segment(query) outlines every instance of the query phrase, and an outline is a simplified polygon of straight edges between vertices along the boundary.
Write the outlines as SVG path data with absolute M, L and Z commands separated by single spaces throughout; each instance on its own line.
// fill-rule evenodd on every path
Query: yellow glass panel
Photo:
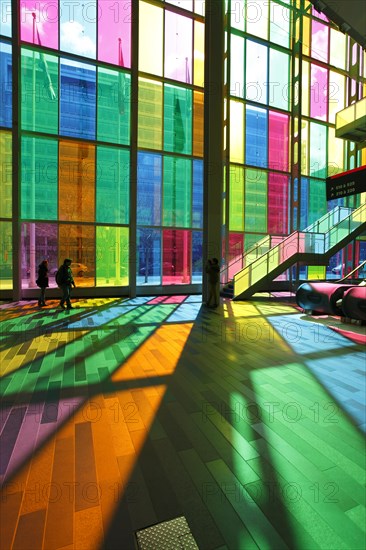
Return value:
M 230 162 L 244 163 L 244 107 L 243 103 L 235 101 L 231 101 L 230 104 Z
M 332 176 L 336 174 L 340 173 L 344 171 L 344 148 L 345 142 L 341 139 L 337 139 L 335 136 L 335 129 L 330 127 L 329 126 L 328 151 L 328 176 Z
M 330 64 L 338 68 L 345 69 L 345 65 L 346 57 L 345 53 L 346 51 L 346 35 L 334 29 L 330 29 Z
M 161 8 L 148 4 L 144 2 L 140 2 L 139 11 L 139 70 L 145 72 L 162 76 L 163 72 L 163 11 Z
M 321 279 L 321 280 L 326 278 L 326 267 L 324 266 L 309 266 L 308 269 L 308 279 L 314 280 Z
M 95 146 L 80 142 L 66 141 L 61 141 L 59 147 L 59 219 L 66 221 L 94 222 L 95 218 Z
M 337 72 L 330 71 L 329 84 L 329 122 L 335 124 L 336 113 L 343 109 L 345 104 L 345 77 Z
M 308 17 L 304 17 L 303 20 L 303 33 L 302 46 L 302 50 L 304 55 L 309 55 L 310 47 L 309 48 L 310 42 L 310 20 Z
M 193 128 L 193 155 L 203 157 L 203 132 L 204 110 L 204 94 L 199 92 L 194 92 L 194 105 Z
M 194 24 L 194 85 L 198 86 L 203 87 L 204 83 L 204 24 L 196 21 Z
M 162 149 L 162 84 L 158 82 L 143 79 L 139 79 L 139 90 L 138 95 L 139 99 L 138 108 L 138 146 L 156 149 Z

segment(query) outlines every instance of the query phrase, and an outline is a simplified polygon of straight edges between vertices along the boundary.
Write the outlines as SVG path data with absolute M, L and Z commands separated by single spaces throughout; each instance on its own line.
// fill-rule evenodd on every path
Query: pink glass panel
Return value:
M 238 271 L 242 269 L 243 265 L 242 259 L 243 253 L 243 234 L 231 233 L 229 235 L 229 262 L 228 277 L 230 281 L 233 277 Z
M 286 115 L 270 111 L 269 116 L 269 168 L 279 170 L 288 171 L 289 159 L 289 117 Z
M 268 182 L 268 234 L 288 234 L 288 177 L 285 175 L 269 173 Z
M 166 11 L 165 14 L 165 76 L 183 82 L 188 83 L 192 83 L 192 19 Z
M 132 4 L 131 0 L 98 0 L 98 59 L 102 61 L 129 68 L 131 67 L 131 31 L 132 9 Z
M 326 63 L 328 59 L 328 39 L 329 29 L 323 24 L 314 20 L 312 23 L 311 54 L 311 56 L 316 59 L 318 59 Z
M 310 100 L 310 117 L 322 120 L 326 120 L 327 116 L 328 90 L 328 71 L 316 65 L 311 65 L 311 77 Z
M 27 42 L 42 46 L 46 46 L 51 48 L 58 49 L 58 0 L 20 0 L 20 18 L 21 40 Z
M 191 233 L 187 230 L 163 230 L 163 263 L 162 267 L 163 279 L 163 285 L 174 284 L 189 284 L 191 277 L 190 261 L 191 257 Z

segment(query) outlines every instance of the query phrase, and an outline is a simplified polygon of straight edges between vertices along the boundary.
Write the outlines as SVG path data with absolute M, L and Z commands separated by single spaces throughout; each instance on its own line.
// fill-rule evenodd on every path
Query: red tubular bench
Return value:
M 366 321 L 366 286 L 357 286 L 350 288 L 344 292 L 342 302 L 342 309 L 344 316 L 353 319 L 364 321 Z
M 345 292 L 354 288 L 358 288 L 351 285 L 330 283 L 313 283 L 307 282 L 300 285 L 296 293 L 296 301 L 299 306 L 306 311 L 343 316 L 343 311 L 337 305 L 337 301 L 342 299 Z

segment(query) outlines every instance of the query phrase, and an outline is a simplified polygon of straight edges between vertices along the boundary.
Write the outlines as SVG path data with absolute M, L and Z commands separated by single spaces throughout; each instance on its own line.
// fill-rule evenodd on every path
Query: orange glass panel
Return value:
M 193 129 L 193 155 L 203 157 L 203 131 L 204 109 L 204 97 L 203 93 L 198 92 L 194 92 L 194 106 Z
M 80 143 L 72 141 L 60 141 L 59 158 L 59 219 L 63 221 L 95 221 L 95 146 L 84 143 Z
M 81 225 L 60 224 L 59 229 L 59 264 L 61 264 L 66 257 L 72 259 L 71 267 L 74 279 L 77 287 L 87 287 L 95 285 L 95 226 Z

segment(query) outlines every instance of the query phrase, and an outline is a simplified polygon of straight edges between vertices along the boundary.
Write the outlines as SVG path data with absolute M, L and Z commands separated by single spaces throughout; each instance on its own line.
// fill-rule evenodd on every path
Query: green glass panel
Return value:
M 289 79 L 289 56 L 286 54 L 274 49 L 270 49 L 270 58 L 269 101 L 269 105 L 282 109 L 287 110 L 289 109 L 289 96 L 290 92 Z
M 53 139 L 22 137 L 21 160 L 21 217 L 24 219 L 34 219 L 53 220 L 57 219 L 58 193 L 58 148 L 57 141 Z
M 130 141 L 130 112 L 131 80 L 130 75 L 125 72 L 100 68 L 98 71 L 98 97 L 97 114 L 98 118 L 97 131 L 98 140 L 128 145 Z
M 309 183 L 309 209 L 308 220 L 309 224 L 314 222 L 324 215 L 327 209 L 326 196 L 325 186 L 324 181 L 322 181 L 311 179 Z
M 9 220 L 9 222 L 0 222 L 0 241 L 1 245 L 0 254 L 1 258 L 0 263 L 0 289 L 10 289 L 14 286 L 12 281 L 13 277 L 12 260 L 13 262 L 12 253 L 12 224 Z
M 5 218 L 10 218 L 12 215 L 12 138 L 10 132 L 2 131 L 0 134 L 0 148 L 2 160 L 0 164 L 0 217 Z
M 327 130 L 326 126 L 312 122 L 310 122 L 310 173 L 309 175 L 321 178 L 327 178 Z
M 165 157 L 164 162 L 163 195 L 163 226 L 174 227 L 191 227 L 191 161 L 187 159 L 171 157 Z
M 244 171 L 243 167 L 232 165 L 230 168 L 230 182 L 229 205 L 229 231 L 244 231 Z
M 173 86 L 165 85 L 164 88 L 164 146 L 165 150 L 179 153 L 192 154 L 192 94 L 191 90 Z
M 244 220 L 245 224 L 245 230 L 252 232 L 267 232 L 267 174 L 260 170 L 255 170 L 247 169 L 245 172 L 245 216 Z
M 58 77 L 59 73 L 57 56 L 42 53 L 23 48 L 21 54 L 21 129 L 54 134 L 58 133 Z
M 107 147 L 97 146 L 96 195 L 96 218 L 98 223 L 108 223 L 125 224 L 129 223 L 129 194 L 130 180 L 129 151 L 112 147 Z
M 129 229 L 126 227 L 110 227 L 105 226 L 96 228 L 96 286 L 123 286 L 128 285 L 129 279 Z
M 162 149 L 162 84 L 158 82 L 154 82 L 146 79 L 139 79 L 138 122 L 138 146 L 154 149 Z

